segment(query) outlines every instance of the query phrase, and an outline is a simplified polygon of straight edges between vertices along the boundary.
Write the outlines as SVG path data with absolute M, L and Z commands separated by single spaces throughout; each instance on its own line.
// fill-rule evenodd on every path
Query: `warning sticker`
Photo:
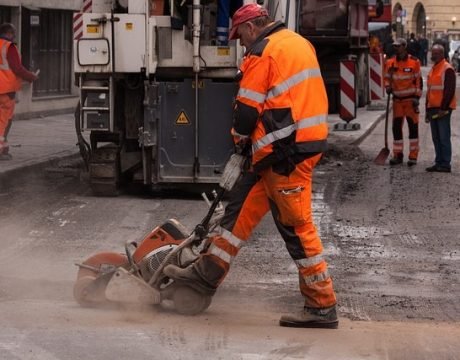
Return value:
M 99 33 L 99 29 L 98 25 L 88 24 L 86 28 L 87 29 L 87 33 Z
M 228 47 L 217 47 L 217 55 L 220 56 L 229 56 L 230 54 L 230 48 Z
M 133 30 L 133 23 L 129 22 L 125 24 L 125 29 L 128 30 L 128 31 Z
M 190 125 L 190 122 L 187 116 L 184 111 L 181 111 L 176 119 L 176 125 Z

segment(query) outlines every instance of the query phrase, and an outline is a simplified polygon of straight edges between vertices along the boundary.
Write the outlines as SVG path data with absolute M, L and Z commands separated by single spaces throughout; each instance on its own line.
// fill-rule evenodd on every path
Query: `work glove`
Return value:
M 392 89 L 390 87 L 386 87 L 386 92 L 387 94 L 391 94 L 392 93 Z
M 252 144 L 250 138 L 243 138 L 235 144 L 235 153 L 240 154 L 247 157 L 251 156 L 252 146 Z
M 419 113 L 419 99 L 415 98 L 411 100 L 413 101 L 412 102 L 413 108 L 415 112 L 415 113 Z

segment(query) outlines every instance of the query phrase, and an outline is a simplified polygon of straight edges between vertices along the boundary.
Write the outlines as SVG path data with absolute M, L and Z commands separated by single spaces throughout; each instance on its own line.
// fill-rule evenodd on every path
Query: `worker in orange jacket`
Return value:
M 427 85 L 426 106 L 426 121 L 430 123 L 431 133 L 435 151 L 435 164 L 425 169 L 429 172 L 440 172 L 451 173 L 451 167 L 452 148 L 451 143 L 451 126 L 450 124 L 452 111 L 456 108 L 456 73 L 452 65 L 447 62 L 444 56 L 445 51 L 442 45 L 436 44 L 432 46 L 431 59 L 434 64 L 428 75 Z
M 25 69 L 21 62 L 19 53 L 14 42 L 16 31 L 14 26 L 8 23 L 0 24 L 0 160 L 9 160 L 12 158 L 9 152 L 9 147 L 7 141 L 7 137 L 11 124 L 14 113 L 15 103 L 15 94 L 21 87 L 21 79 L 31 82 L 37 80 L 37 75 Z
M 233 190 L 220 225 L 219 234 L 210 238 L 210 245 L 195 263 L 185 269 L 169 264 L 164 271 L 166 275 L 212 295 L 228 273 L 232 261 L 249 238 L 253 230 L 267 212 L 271 211 L 276 225 L 299 272 L 299 286 L 304 299 L 304 307 L 300 313 L 282 316 L 280 320 L 280 326 L 337 328 L 338 324 L 336 309 L 336 298 L 331 277 L 328 271 L 320 238 L 314 225 L 311 210 L 311 191 L 313 170 L 327 146 L 328 127 L 327 122 L 328 104 L 326 92 L 314 48 L 306 39 L 286 28 L 283 23 L 271 21 L 266 10 L 257 4 L 249 4 L 240 8 L 233 16 L 230 39 L 239 39 L 246 50 L 240 69 L 239 88 L 234 109 L 233 137 L 239 139 L 238 146 L 252 143 L 252 169 L 246 172 Z
M 422 94 L 423 83 L 421 76 L 420 63 L 418 59 L 408 54 L 407 49 L 407 43 L 405 39 L 399 38 L 392 44 L 397 54 L 388 60 L 385 65 L 385 85 L 388 96 L 393 93 L 393 119 L 392 123 L 393 141 L 393 156 L 390 160 L 390 165 L 402 164 L 403 160 L 404 143 L 403 138 L 403 127 L 404 117 L 407 121 L 409 130 L 409 159 L 407 163 L 410 167 L 416 165 L 419 151 L 418 127 L 419 117 L 419 100 Z

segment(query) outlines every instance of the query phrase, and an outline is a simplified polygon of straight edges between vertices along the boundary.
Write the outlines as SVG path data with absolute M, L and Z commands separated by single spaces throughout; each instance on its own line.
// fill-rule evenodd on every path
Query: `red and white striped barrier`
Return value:
M 83 3 L 81 11 L 77 13 L 74 13 L 73 18 L 73 28 L 74 40 L 77 40 L 81 38 L 83 34 L 83 13 L 88 13 L 92 11 L 92 0 L 84 0 Z
M 340 118 L 348 122 L 356 118 L 356 93 L 355 78 L 356 68 L 354 60 L 341 60 L 340 65 L 340 107 L 339 114 Z
M 379 53 L 373 53 L 369 55 L 369 82 L 370 100 L 383 100 L 385 95 L 384 94 L 383 68 L 384 63 L 383 62 L 383 54 Z

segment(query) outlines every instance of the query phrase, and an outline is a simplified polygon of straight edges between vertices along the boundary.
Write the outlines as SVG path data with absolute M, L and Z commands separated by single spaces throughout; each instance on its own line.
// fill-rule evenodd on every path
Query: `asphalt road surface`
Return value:
M 74 176 L 64 176 L 76 172 L 43 172 L 32 178 L 20 179 L 9 188 L 0 190 L 0 359 L 102 359 L 359 359 L 460 359 L 460 278 L 459 274 L 460 254 L 460 116 L 458 110 L 453 117 L 453 172 L 449 174 L 424 172 L 434 158 L 429 129 L 425 123 L 420 124 L 421 153 L 418 165 L 409 169 L 405 164 L 395 167 L 374 165 L 373 161 L 383 145 L 383 121 L 358 147 L 346 146 L 333 148 L 318 167 L 314 182 L 314 217 L 322 238 L 339 302 L 340 325 L 338 330 L 292 329 L 278 327 L 278 319 L 281 314 L 302 309 L 302 300 L 298 291 L 296 270 L 270 217 L 265 218 L 235 261 L 229 275 L 216 294 L 210 307 L 205 313 L 194 317 L 178 315 L 165 309 L 110 306 L 102 308 L 82 308 L 72 298 L 72 289 L 77 270 L 73 264 L 99 251 L 123 251 L 125 241 L 139 240 L 154 227 L 169 218 L 177 218 L 190 230 L 206 213 L 206 204 L 198 197 L 183 193 L 143 196 L 136 193 L 126 193 L 116 198 L 96 198 L 91 195 L 85 182 Z

